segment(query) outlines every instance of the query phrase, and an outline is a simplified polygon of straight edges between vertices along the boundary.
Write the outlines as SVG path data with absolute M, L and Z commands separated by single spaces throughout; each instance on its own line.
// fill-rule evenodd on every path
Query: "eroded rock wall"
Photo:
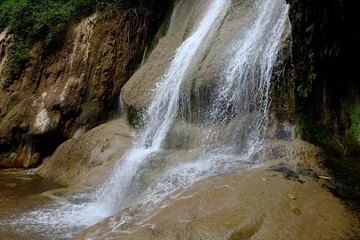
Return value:
M 24 68 L 11 76 L 6 73 L 5 66 L 12 38 L 5 30 L 0 36 L 0 113 L 0 167 L 30 167 L 39 164 L 42 158 L 51 154 L 61 142 L 74 136 L 80 135 L 86 131 L 118 115 L 119 98 L 120 90 L 141 62 L 146 45 L 149 45 L 159 26 L 163 22 L 168 10 L 172 6 L 171 2 L 159 1 L 140 1 L 138 5 L 110 5 L 75 24 L 70 26 L 59 47 L 49 55 L 44 55 L 41 43 L 35 43 L 31 49 L 29 58 Z

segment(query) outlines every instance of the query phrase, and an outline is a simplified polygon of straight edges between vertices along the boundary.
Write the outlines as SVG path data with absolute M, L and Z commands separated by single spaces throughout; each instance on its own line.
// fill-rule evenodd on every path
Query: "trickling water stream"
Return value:
M 233 35 L 231 47 L 222 49 L 227 55 L 226 61 L 220 63 L 224 69 L 216 75 L 216 90 L 212 92 L 206 109 L 200 112 L 202 121 L 188 124 L 180 115 L 189 113 L 189 105 L 201 105 L 201 96 L 196 100 L 182 91 L 185 81 L 189 80 L 199 61 L 199 55 L 205 58 L 207 49 L 216 38 L 229 12 L 230 0 L 212 0 L 189 35 L 177 50 L 166 73 L 156 87 L 153 99 L 143 116 L 143 126 L 134 140 L 134 145 L 117 164 L 109 178 L 96 192 L 76 196 L 80 199 L 79 204 L 65 204 L 55 203 L 46 208 L 24 214 L 20 219 L 14 220 L 14 224 L 20 225 L 30 221 L 35 222 L 35 226 L 47 230 L 41 233 L 47 236 L 56 236 L 60 239 L 69 237 L 84 228 L 92 225 L 126 207 L 151 201 L 155 202 L 179 188 L 206 177 L 238 171 L 250 165 L 257 164 L 251 158 L 263 141 L 266 129 L 270 101 L 269 95 L 272 72 L 281 43 L 286 37 L 288 24 L 287 7 L 284 0 L 259 0 L 251 2 L 253 11 L 246 19 L 248 26 L 242 31 Z M 169 133 L 179 124 L 188 125 L 197 137 L 197 144 L 186 148 L 172 149 L 164 149 L 166 142 L 178 136 L 169 137 Z

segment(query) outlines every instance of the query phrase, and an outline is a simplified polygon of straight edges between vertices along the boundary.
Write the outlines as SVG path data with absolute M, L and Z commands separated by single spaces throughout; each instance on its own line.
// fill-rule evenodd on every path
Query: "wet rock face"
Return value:
M 127 107 L 132 109 L 137 112 L 144 110 L 151 102 L 156 84 L 160 82 L 171 62 L 171 61 L 175 54 L 176 50 L 181 44 L 186 34 L 187 26 L 196 5 L 194 1 L 187 0 L 185 1 L 178 1 L 174 9 L 173 17 L 166 35 L 162 37 L 156 47 L 151 53 L 146 62 L 129 80 L 121 91 L 122 97 Z
M 70 27 L 61 42 L 59 49 L 54 50 L 52 54 L 44 56 L 41 43 L 34 44 L 30 52 L 30 56 L 24 68 L 12 76 L 6 75 L 5 66 L 12 37 L 4 31 L 0 35 L 0 167 L 29 167 L 38 164 L 40 159 L 52 153 L 60 143 L 74 136 L 82 133 L 115 116 L 118 111 L 118 102 L 120 90 L 141 60 L 143 52 L 165 15 L 170 4 L 163 8 L 161 13 L 152 0 L 135 8 L 124 6 L 110 6 L 82 20 L 78 23 Z
M 187 105 L 183 108 L 189 107 L 191 113 L 186 113 L 187 120 L 194 122 L 203 120 L 196 112 L 207 112 L 210 103 L 214 100 L 213 94 L 219 87 L 217 83 L 218 79 L 222 76 L 222 72 L 229 60 L 234 55 L 233 44 L 241 35 L 248 22 L 255 7 L 253 1 L 245 0 L 240 3 L 232 0 L 230 9 L 222 22 L 217 24 L 221 25 L 220 31 L 214 31 L 206 41 L 202 42 L 201 46 L 196 53 L 182 83 L 181 98 L 180 104 Z M 183 1 L 177 1 L 166 36 L 162 38 L 145 63 L 129 80 L 121 91 L 122 97 L 127 107 L 136 112 L 140 112 L 148 107 L 152 99 L 157 83 L 162 81 L 176 53 L 176 49 L 181 45 L 183 41 L 189 37 L 201 20 L 203 11 L 210 5 L 207 1 L 193 1 L 185 0 Z M 214 30 L 219 26 L 215 25 Z

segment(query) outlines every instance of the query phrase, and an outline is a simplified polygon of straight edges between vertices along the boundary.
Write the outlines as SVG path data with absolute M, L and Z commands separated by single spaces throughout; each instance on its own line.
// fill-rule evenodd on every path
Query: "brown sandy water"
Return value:
M 32 232 L 29 228 L 31 221 L 28 226 L 22 224 L 16 225 L 16 219 L 20 218 L 23 213 L 33 211 L 42 207 L 52 202 L 49 198 L 45 197 L 41 193 L 61 186 L 47 179 L 36 179 L 36 177 L 32 179 L 26 172 L 0 172 L 0 239 L 5 240 L 29 240 L 27 239 L 36 240 L 43 240 L 48 239 L 36 231 Z

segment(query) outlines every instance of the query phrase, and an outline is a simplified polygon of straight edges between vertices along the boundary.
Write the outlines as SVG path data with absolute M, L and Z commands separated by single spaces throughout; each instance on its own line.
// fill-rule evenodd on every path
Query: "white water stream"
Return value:
M 168 70 L 156 87 L 154 97 L 143 117 L 144 125 L 135 138 L 134 145 L 117 164 L 109 178 L 95 193 L 76 196 L 81 204 L 64 204 L 56 203 L 46 208 L 24 214 L 21 219 L 14 220 L 14 224 L 27 226 L 23 230 L 35 227 L 42 228 L 44 235 L 60 239 L 69 237 L 86 227 L 90 226 L 126 207 L 136 204 L 158 200 L 179 188 L 206 177 L 238 171 L 247 166 L 255 164 L 251 157 L 263 142 L 267 125 L 270 101 L 269 95 L 272 72 L 282 40 L 286 37 L 288 20 L 287 14 L 288 8 L 284 0 L 258 0 L 251 4 L 256 4 L 247 28 L 244 32 L 238 34 L 230 49 L 223 49 L 229 56 L 224 68 L 218 76 L 217 89 L 211 98 L 211 102 L 204 114 L 207 121 L 200 124 L 198 128 L 205 129 L 202 147 L 188 150 L 170 151 L 162 149 L 164 142 L 174 123 L 179 120 L 178 115 L 182 107 L 179 102 L 182 84 L 188 75 L 194 61 L 194 57 L 200 54 L 205 42 L 209 43 L 214 39 L 229 11 L 230 0 L 211 0 L 193 31 L 177 50 Z M 180 160 L 175 161 L 164 167 L 163 156 L 174 159 L 174 151 Z M 154 175 L 152 182 L 146 178 L 149 174 Z M 215 143 L 209 144 L 209 139 L 218 139 Z M 158 163 L 158 169 L 152 169 Z
M 144 115 L 145 127 L 140 132 L 137 139 L 134 144 L 134 148 L 128 152 L 115 168 L 108 181 L 99 190 L 100 197 L 98 201 L 103 203 L 108 209 L 109 213 L 112 213 L 120 208 L 123 204 L 127 197 L 135 176 L 140 165 L 144 163 L 151 154 L 161 151 L 161 147 L 165 137 L 176 117 L 179 110 L 179 101 L 180 87 L 182 82 L 195 54 L 206 37 L 210 37 L 212 32 L 215 30 L 219 23 L 225 15 L 228 5 L 228 0 L 215 0 L 209 7 L 195 32 L 188 37 L 177 50 L 169 68 L 166 72 L 162 80 L 156 87 L 154 99 Z

